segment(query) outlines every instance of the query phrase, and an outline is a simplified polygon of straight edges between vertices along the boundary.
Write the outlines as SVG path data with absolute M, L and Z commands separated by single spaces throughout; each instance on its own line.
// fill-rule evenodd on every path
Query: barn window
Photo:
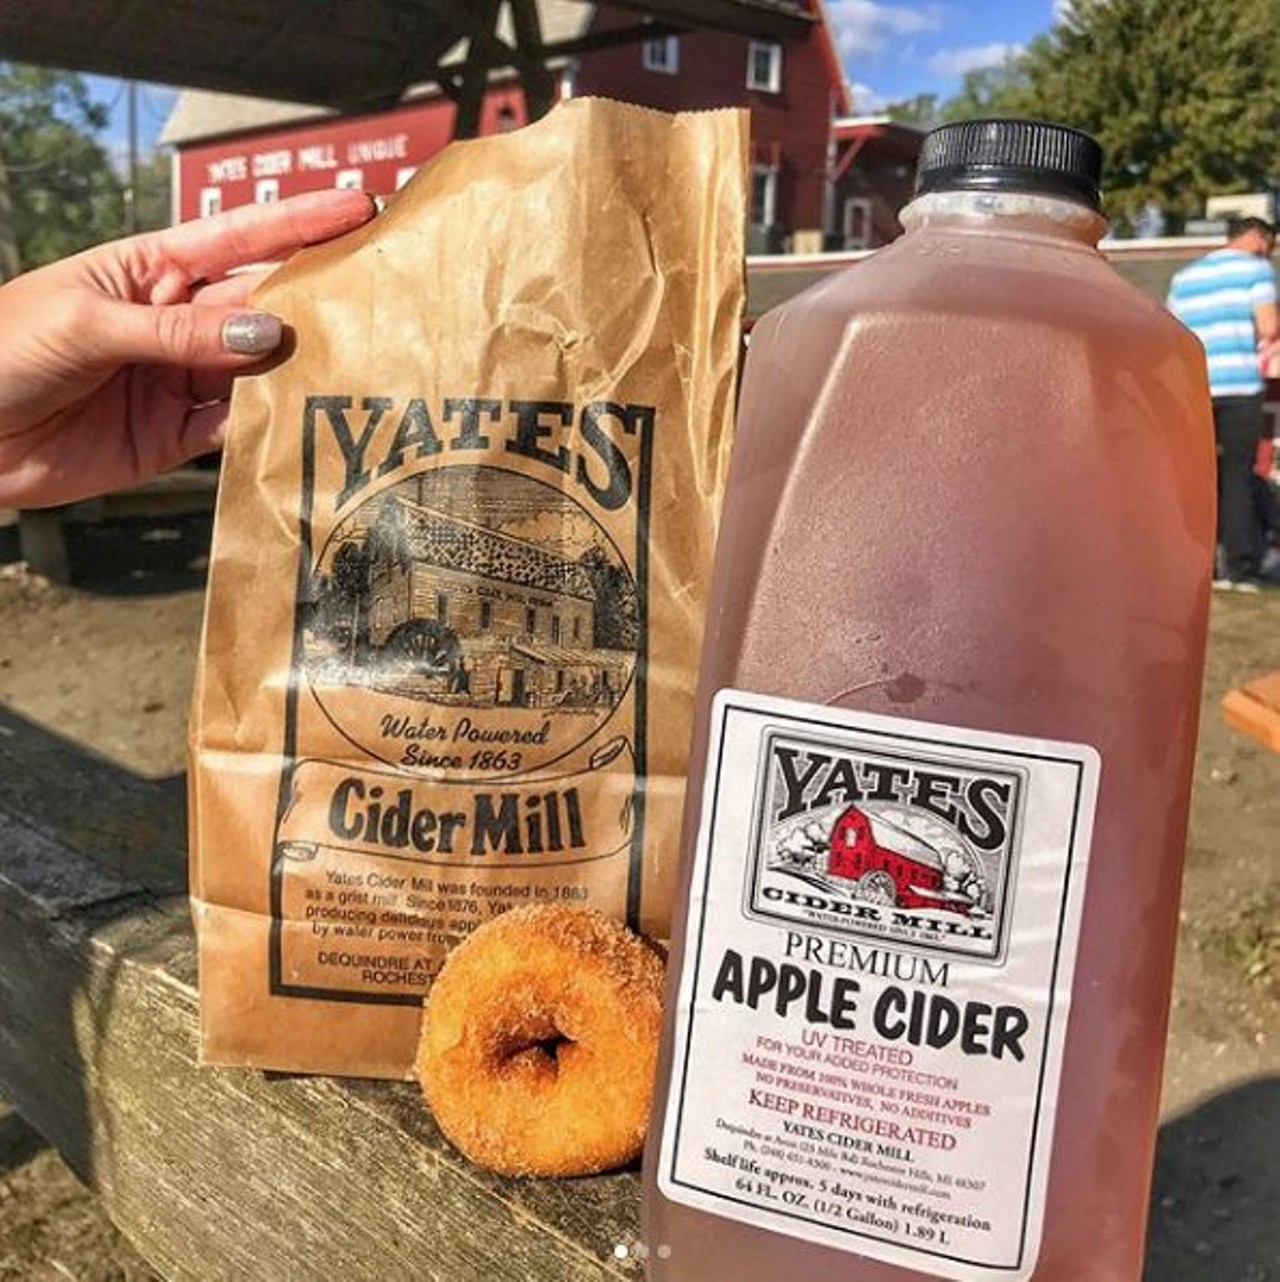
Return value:
M 581 620 L 580 616 L 575 616 L 573 620 L 573 630 L 572 628 L 573 641 L 576 643 L 581 640 Z
M 200 217 L 209 217 L 217 214 L 221 211 L 222 203 L 222 196 L 221 189 L 217 187 L 202 188 L 200 195 Z
M 669 36 L 644 40 L 642 58 L 644 69 L 673 75 L 679 72 L 679 36 Z
M 752 182 L 752 222 L 759 226 L 772 226 L 776 220 L 778 172 L 775 168 L 757 164 L 753 169 Z
M 536 630 L 537 615 L 535 607 L 527 607 L 525 614 L 525 632 L 533 636 Z
M 561 620 L 559 616 L 552 615 L 551 620 L 551 642 L 555 645 L 559 645 L 561 641 Z
M 492 607 L 490 602 L 486 601 L 481 601 L 479 611 L 479 625 L 482 630 L 486 630 L 490 628 L 492 621 Z
M 872 235 L 872 203 L 868 198 L 852 197 L 845 200 L 843 219 L 843 235 L 846 249 L 864 249 L 870 247 Z
M 565 684 L 565 671 L 559 668 L 556 673 L 556 693 L 564 692 Z
M 782 48 L 779 43 L 751 41 L 748 50 L 747 73 L 747 87 L 752 90 L 774 93 L 780 93 L 782 86 Z
M 255 203 L 260 204 L 274 203 L 279 200 L 279 180 L 275 178 L 258 179 L 255 188 Z
M 436 617 L 439 622 L 446 623 L 448 619 L 448 599 L 446 594 L 442 592 L 437 594 L 436 599 Z
M 364 181 L 363 172 L 359 167 L 337 171 L 334 186 L 339 189 L 349 189 L 362 190 Z

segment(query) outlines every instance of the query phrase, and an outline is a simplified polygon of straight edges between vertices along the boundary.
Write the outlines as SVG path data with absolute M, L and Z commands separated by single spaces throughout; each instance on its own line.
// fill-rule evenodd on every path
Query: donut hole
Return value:
M 572 1039 L 558 1032 L 552 1036 L 540 1039 L 528 1049 L 537 1051 L 558 1066 L 560 1053 L 562 1048 L 573 1044 Z
M 558 1072 L 563 1053 L 576 1042 L 562 1030 L 550 1014 L 531 1014 L 506 1029 L 495 1056 L 499 1071 L 523 1075 L 531 1073 L 538 1076 L 554 1075 Z

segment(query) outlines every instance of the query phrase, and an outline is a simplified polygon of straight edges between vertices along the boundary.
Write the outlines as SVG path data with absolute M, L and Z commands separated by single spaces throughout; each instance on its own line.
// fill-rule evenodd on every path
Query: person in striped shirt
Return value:
M 1264 385 L 1258 349 L 1277 338 L 1277 283 L 1270 259 L 1275 245 L 1275 228 L 1263 219 L 1250 217 L 1231 220 L 1227 244 L 1187 265 L 1174 276 L 1167 299 L 1168 308 L 1201 340 L 1206 352 L 1218 458 L 1218 539 L 1221 551 L 1221 573 L 1214 586 L 1258 591 L 1260 563 L 1263 550 L 1253 476 L 1258 443 L 1267 428 L 1263 408 Z

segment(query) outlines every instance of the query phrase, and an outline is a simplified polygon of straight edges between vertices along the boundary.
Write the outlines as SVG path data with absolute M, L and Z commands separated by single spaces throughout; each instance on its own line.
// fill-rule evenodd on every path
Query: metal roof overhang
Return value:
M 464 94 L 467 73 L 514 66 L 528 82 L 549 60 L 594 48 L 592 35 L 560 44 L 542 43 L 534 0 L 18 0 L 0 5 L 0 58 L 161 83 L 347 109 L 368 109 L 397 102 L 409 86 L 436 79 L 456 98 Z M 638 39 L 647 32 L 707 27 L 773 40 L 795 39 L 811 28 L 814 18 L 790 0 L 626 0 L 616 7 L 635 12 L 636 24 L 596 36 L 597 45 Z M 470 39 L 468 60 L 456 73 L 440 66 L 446 53 Z M 511 44 L 499 38 L 499 10 L 508 3 L 517 39 Z

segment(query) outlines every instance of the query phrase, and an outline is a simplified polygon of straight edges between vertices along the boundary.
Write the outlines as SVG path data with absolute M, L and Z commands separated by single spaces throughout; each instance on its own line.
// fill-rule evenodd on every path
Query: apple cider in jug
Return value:
M 666 1025 L 645 1174 L 643 1245 L 651 1282 L 919 1282 L 1136 1282 L 1141 1271 L 1203 663 L 1214 534 L 1214 451 L 1203 350 L 1187 330 L 1117 274 L 1098 250 L 1100 149 L 1086 134 L 1037 121 L 987 120 L 945 125 L 927 137 L 901 239 L 767 314 L 751 336 L 703 654 Z

